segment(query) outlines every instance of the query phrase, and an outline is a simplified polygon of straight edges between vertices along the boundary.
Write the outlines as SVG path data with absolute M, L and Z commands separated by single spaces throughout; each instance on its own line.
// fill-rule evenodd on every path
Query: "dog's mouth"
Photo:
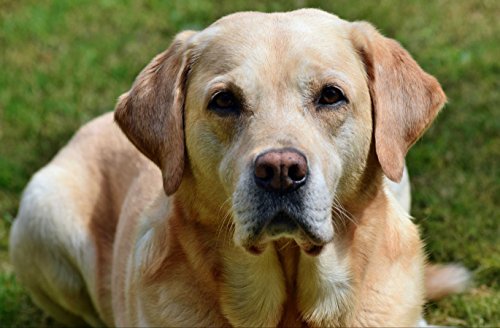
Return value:
M 333 197 L 329 188 L 327 188 L 326 181 L 319 172 L 314 174 L 315 170 L 311 169 L 307 184 L 298 189 L 285 194 L 280 194 L 264 191 L 253 184 L 253 179 L 246 177 L 240 180 L 233 196 L 233 216 L 235 224 L 234 241 L 237 245 L 242 247 L 252 254 L 262 254 L 270 244 L 274 244 L 276 249 L 291 242 L 299 246 L 304 253 L 314 256 L 320 254 L 324 246 L 333 240 L 334 234 L 332 215 L 332 201 Z
M 266 248 L 269 242 L 281 239 L 292 239 L 307 255 L 316 256 L 320 254 L 323 248 L 332 239 L 317 235 L 307 221 L 282 211 L 280 211 L 259 228 L 256 230 L 253 238 L 243 245 L 246 250 L 251 253 L 257 255 L 261 254 Z
M 300 229 L 298 224 L 294 218 L 290 216 L 283 212 L 280 212 L 274 216 L 266 225 L 265 229 L 268 235 L 275 237 L 283 235 L 294 234 Z

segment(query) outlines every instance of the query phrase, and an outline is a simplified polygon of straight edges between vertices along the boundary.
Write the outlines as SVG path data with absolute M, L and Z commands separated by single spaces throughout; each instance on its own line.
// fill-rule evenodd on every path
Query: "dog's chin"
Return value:
M 236 242 L 242 246 L 248 253 L 255 255 L 261 255 L 271 243 L 282 239 L 285 243 L 289 241 L 297 244 L 304 253 L 311 256 L 316 256 L 320 254 L 325 245 L 333 240 L 333 230 L 332 226 L 328 226 L 330 220 L 325 220 L 322 227 L 314 227 L 314 230 L 310 225 L 302 223 L 301 220 L 297 220 L 284 213 L 279 212 L 260 228 L 252 227 L 253 234 L 244 234 L 245 238 L 236 238 Z M 318 229 L 321 233 L 317 233 Z

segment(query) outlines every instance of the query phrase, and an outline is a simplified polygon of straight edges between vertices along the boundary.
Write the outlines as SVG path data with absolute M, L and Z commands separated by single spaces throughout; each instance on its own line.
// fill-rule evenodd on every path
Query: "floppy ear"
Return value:
M 184 152 L 183 110 L 185 91 L 185 81 L 187 77 L 188 56 L 186 48 L 186 41 L 195 32 L 188 31 L 178 34 L 168 49 L 155 57 L 140 73 L 129 91 L 120 96 L 115 109 L 115 120 L 128 138 L 141 152 L 155 163 L 162 171 L 164 189 L 167 195 L 173 194 L 180 185 L 184 167 Z
M 351 36 L 353 44 L 361 56 L 367 71 L 368 82 L 374 114 L 375 147 L 378 160 L 386 176 L 394 182 L 400 182 L 404 166 L 404 159 L 408 150 L 425 131 L 446 101 L 446 97 L 440 85 L 436 79 L 422 70 L 408 52 L 401 47 L 399 43 L 383 36 L 370 24 L 363 22 L 357 22 L 352 25 Z

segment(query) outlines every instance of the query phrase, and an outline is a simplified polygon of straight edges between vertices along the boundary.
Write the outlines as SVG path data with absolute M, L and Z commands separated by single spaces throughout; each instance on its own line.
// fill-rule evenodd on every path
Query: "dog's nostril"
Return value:
M 256 165 L 255 172 L 255 176 L 260 179 L 263 180 L 270 180 L 273 178 L 274 174 L 274 172 L 273 167 L 263 164 L 265 165 Z
M 292 181 L 297 182 L 301 182 L 306 176 L 307 172 L 307 168 L 305 165 L 301 165 L 295 164 L 290 167 L 288 171 L 288 175 Z

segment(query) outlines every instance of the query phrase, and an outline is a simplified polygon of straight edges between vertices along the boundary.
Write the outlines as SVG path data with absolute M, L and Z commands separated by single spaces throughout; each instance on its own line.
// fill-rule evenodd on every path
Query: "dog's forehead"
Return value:
M 333 64 L 337 63 L 339 68 L 349 67 L 355 60 L 355 55 L 349 37 L 349 23 L 323 11 L 310 9 L 284 13 L 266 13 L 248 12 L 229 15 L 221 19 L 199 33 L 195 39 L 199 52 L 198 60 L 203 61 L 203 66 L 215 74 L 223 74 L 241 66 L 253 66 L 261 68 L 266 66 L 286 66 L 285 61 L 296 67 L 298 63 L 311 62 L 315 64 L 328 62 Z
M 228 29 L 231 31 L 241 30 L 245 34 L 250 35 L 255 31 L 273 30 L 279 27 L 286 27 L 287 30 L 301 31 L 313 30 L 322 26 L 326 27 L 334 25 L 338 26 L 343 25 L 347 22 L 332 14 L 320 10 L 312 9 L 303 9 L 289 12 L 266 13 L 256 12 L 240 12 L 225 16 L 213 23 L 209 28 L 217 28 Z

